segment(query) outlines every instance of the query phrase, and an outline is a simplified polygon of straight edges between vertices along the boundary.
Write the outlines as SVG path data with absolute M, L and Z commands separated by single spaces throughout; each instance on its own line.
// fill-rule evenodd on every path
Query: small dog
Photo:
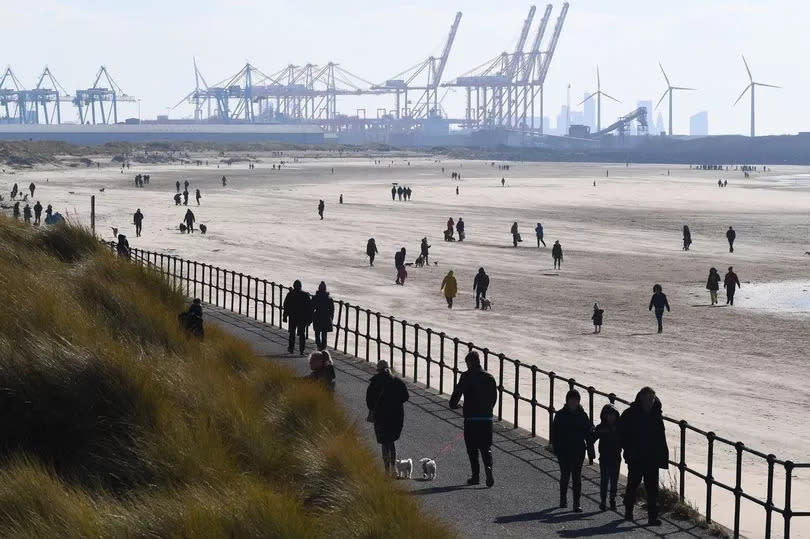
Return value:
M 199 227 L 201 234 L 206 234 L 207 230 L 207 226 L 204 224 L 200 224 Z
M 420 255 L 415 261 L 415 266 L 419 268 L 424 267 L 425 263 L 425 261 L 424 257 L 420 254 Z
M 187 231 L 187 227 L 185 224 L 181 223 L 179 226 L 179 229 L 181 233 L 185 233 Z
M 395 462 L 396 479 L 411 479 L 412 474 L 413 464 L 412 459 L 397 459 Z
M 427 458 L 422 458 L 420 461 L 422 467 L 423 475 L 423 479 L 432 481 L 432 480 L 436 479 L 437 475 L 436 463 L 433 459 Z
M 492 309 L 492 305 L 491 300 L 490 300 L 486 298 L 481 298 L 481 310 L 490 310 Z

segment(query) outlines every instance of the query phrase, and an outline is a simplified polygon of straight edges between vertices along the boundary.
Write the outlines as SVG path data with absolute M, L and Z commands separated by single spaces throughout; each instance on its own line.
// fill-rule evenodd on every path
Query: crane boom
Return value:
M 533 18 L 536 11 L 536 6 L 532 5 L 529 10 L 528 16 L 525 21 L 513 55 L 504 74 L 510 81 L 515 73 L 522 56 L 524 47 L 528 36 Z
M 431 83 L 434 88 L 438 88 L 446 66 L 449 56 L 462 16 L 462 12 L 457 12 L 453 23 L 451 27 L 450 32 L 438 65 L 433 74 L 433 79 Z
M 544 84 L 550 65 L 551 60 L 555 51 L 564 23 L 569 7 L 569 2 L 564 3 L 560 14 L 557 20 L 552 38 L 547 51 L 538 61 L 539 68 L 538 73 L 537 82 L 542 85 Z
M 553 4 L 548 4 L 544 13 L 528 58 L 522 67 L 523 69 L 521 77 L 522 82 L 526 83 L 529 81 L 533 67 L 537 64 L 537 58 L 539 57 L 541 45 L 553 7 Z

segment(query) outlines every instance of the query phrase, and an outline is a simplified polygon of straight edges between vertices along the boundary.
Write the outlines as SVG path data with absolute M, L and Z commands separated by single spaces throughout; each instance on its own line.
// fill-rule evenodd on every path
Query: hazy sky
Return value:
M 144 118 L 164 113 L 193 88 L 193 55 L 210 84 L 226 79 L 248 60 L 269 74 L 287 65 L 334 61 L 369 81 L 380 82 L 432 54 L 439 53 L 456 10 L 464 14 L 444 78 L 451 79 L 503 51 L 512 49 L 531 2 L 512 0 L 411 0 L 407 3 L 382 0 L 162 0 L 39 0 L 35 4 L 21 0 L 3 0 L 1 8 L 0 65 L 10 65 L 25 86 L 31 87 L 46 64 L 69 92 L 91 86 L 99 65 L 106 65 L 125 92 L 141 99 L 141 113 Z M 674 85 L 693 86 L 700 91 L 675 94 L 675 133 L 688 133 L 688 116 L 702 110 L 709 110 L 710 133 L 748 133 L 749 100 L 731 105 L 748 83 L 740 55 L 745 54 L 757 81 L 781 85 L 783 89 L 757 89 L 757 134 L 793 133 L 810 129 L 810 111 L 803 100 L 810 90 L 810 70 L 804 65 L 810 52 L 810 2 L 783 0 L 673 0 L 669 2 L 642 0 L 572 0 L 568 16 L 546 84 L 546 115 L 556 114 L 564 103 L 567 83 L 572 85 L 572 103 L 578 104 L 584 92 L 595 90 L 595 65 L 600 65 L 603 89 L 624 104 L 603 103 L 603 123 L 633 109 L 639 99 L 658 100 L 666 85 L 656 63 L 662 61 Z M 463 100 L 460 92 L 446 96 L 445 107 L 453 117 L 463 116 Z M 137 105 L 122 105 L 120 117 L 137 116 Z M 352 113 L 362 104 L 346 100 L 341 110 Z M 191 115 L 191 108 L 185 105 L 172 113 L 173 117 Z M 392 101 L 381 104 L 369 100 L 369 116 L 377 106 L 393 107 Z M 546 4 L 538 2 L 533 32 Z M 552 24 L 563 2 L 555 1 Z

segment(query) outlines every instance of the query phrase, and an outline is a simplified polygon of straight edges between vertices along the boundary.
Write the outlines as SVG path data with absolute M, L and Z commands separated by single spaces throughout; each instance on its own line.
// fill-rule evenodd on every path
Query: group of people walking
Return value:
M 300 280 L 296 280 L 284 300 L 282 316 L 284 322 L 288 322 L 289 339 L 288 344 L 288 353 L 294 353 L 297 336 L 299 347 L 299 352 L 303 357 L 306 347 L 306 337 L 308 325 L 312 324 L 315 336 L 316 347 L 319 351 L 327 349 L 327 334 L 333 331 L 334 303 L 327 289 L 325 282 L 321 281 L 313 298 L 302 289 L 302 284 Z
M 392 200 L 396 201 L 398 196 L 399 201 L 410 201 L 412 194 L 412 190 L 410 187 L 406 187 L 394 185 L 391 189 Z
M 683 250 L 686 251 L 690 250 L 691 244 L 693 243 L 690 229 L 688 225 L 684 225 L 682 233 L 683 237 Z M 726 233 L 726 238 L 728 242 L 729 246 L 729 252 L 732 253 L 734 252 L 734 243 L 737 236 L 736 231 L 732 228 L 734 227 L 730 225 Z

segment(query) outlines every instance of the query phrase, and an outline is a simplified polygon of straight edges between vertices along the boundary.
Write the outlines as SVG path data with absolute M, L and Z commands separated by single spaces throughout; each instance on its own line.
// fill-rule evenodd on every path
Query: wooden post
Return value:
M 90 222 L 91 230 L 94 236 L 95 236 L 95 195 L 91 195 L 91 209 Z

